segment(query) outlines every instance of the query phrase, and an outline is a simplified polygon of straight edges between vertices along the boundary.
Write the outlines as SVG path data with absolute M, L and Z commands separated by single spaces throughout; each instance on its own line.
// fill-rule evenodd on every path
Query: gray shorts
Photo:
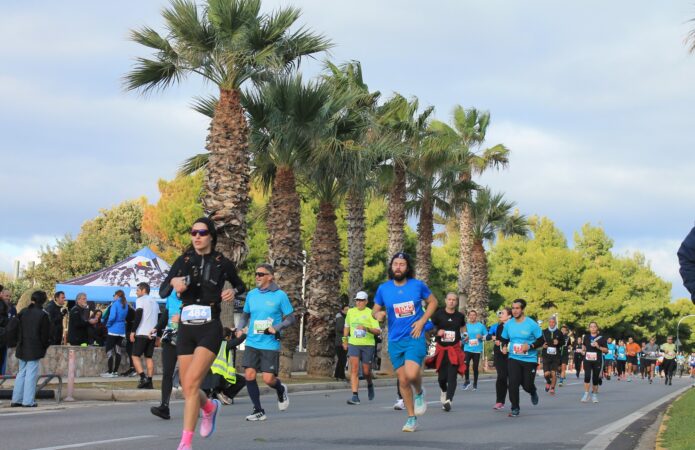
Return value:
M 242 367 L 247 368 L 252 368 L 263 373 L 272 373 L 277 376 L 279 368 L 279 351 L 258 349 L 252 347 L 246 346 L 243 353 Z
M 357 357 L 364 364 L 372 364 L 374 357 L 375 351 L 375 347 L 371 345 L 350 345 L 349 343 L 347 353 L 349 357 Z

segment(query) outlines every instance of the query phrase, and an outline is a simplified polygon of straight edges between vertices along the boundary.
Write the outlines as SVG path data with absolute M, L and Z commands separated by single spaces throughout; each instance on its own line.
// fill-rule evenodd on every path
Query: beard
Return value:
M 406 277 L 405 273 L 394 273 L 393 277 L 395 281 L 401 282 L 402 281 L 406 279 Z

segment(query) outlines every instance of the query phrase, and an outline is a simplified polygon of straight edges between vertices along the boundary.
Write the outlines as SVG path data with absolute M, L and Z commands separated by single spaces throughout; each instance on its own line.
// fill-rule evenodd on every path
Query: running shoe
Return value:
M 551 387 L 549 391 L 550 396 L 551 395 L 555 395 L 556 391 L 554 390 L 556 389 Z
M 442 406 L 443 410 L 449 412 L 451 409 L 451 400 L 445 400 Z
M 539 399 L 538 395 L 536 391 L 535 391 L 530 394 L 531 398 L 531 401 L 533 405 L 537 405 L 539 403 Z
M 477 391 L 477 384 L 473 384 L 472 390 L 475 391 Z
M 232 400 L 223 393 L 221 392 L 217 392 L 215 395 L 215 396 L 221 403 L 225 405 L 229 405 L 232 404 Z
M 463 383 L 461 387 L 464 390 L 468 390 L 470 386 L 470 382 L 467 381 Z
M 649 384 L 652 384 L 653 382 L 653 380 L 651 379 L 649 379 Z
M 550 384 L 547 384 L 546 382 L 545 388 L 545 392 L 549 392 L 550 388 Z
M 502 403 L 496 403 L 493 407 L 494 410 L 498 410 L 499 411 L 504 409 L 504 404 Z
M 152 414 L 165 420 L 169 420 L 170 418 L 170 411 L 168 406 L 162 405 L 158 405 L 160 406 L 153 406 L 150 410 Z
M 670 387 L 672 384 L 672 380 L 669 380 L 669 383 L 668 383 Z
M 372 385 L 368 385 L 367 389 L 368 391 L 368 400 L 372 401 L 375 397 L 375 393 L 374 386 Z
M 589 393 L 587 392 L 585 392 L 582 397 L 580 401 L 585 403 L 589 401 Z
M 511 417 L 519 417 L 520 413 L 520 409 L 512 409 L 508 416 Z
M 632 382 L 632 378 L 630 377 L 628 377 L 626 381 L 628 382 Z
M 423 387 L 421 393 L 414 396 L 414 410 L 415 416 L 421 416 L 426 412 L 427 408 L 427 404 L 425 400 L 425 390 Z
M 177 450 L 192 450 L 192 446 L 188 444 L 181 442 L 177 448 Z
M 359 405 L 360 403 L 359 397 L 357 395 L 353 395 L 348 401 L 347 399 L 347 404 L 352 405 Z
M 289 407 L 289 403 L 288 390 L 287 386 L 284 383 L 280 385 L 283 387 L 282 393 L 278 393 L 278 407 L 280 411 L 285 411 Z
M 441 391 L 440 394 L 440 403 L 444 404 L 445 400 L 446 402 L 446 397 L 447 393 L 445 391 Z
M 111 372 L 100 373 L 100 377 L 105 378 L 111 378 L 113 377 L 113 373 Z
M 259 410 L 254 409 L 253 413 L 250 415 L 246 416 L 245 420 L 248 421 L 265 421 L 267 417 L 263 409 Z
M 147 379 L 145 378 L 141 378 L 139 382 L 138 381 L 137 389 L 144 389 L 147 383 Z
M 599 403 L 598 397 L 596 393 L 592 393 L 591 398 L 593 403 Z
M 404 402 L 403 399 L 398 399 L 394 405 L 393 408 L 395 410 L 404 410 L 405 408 Z
M 203 412 L 199 431 L 200 437 L 207 438 L 213 434 L 215 430 L 216 418 L 218 412 L 222 404 L 216 399 L 211 400 L 214 407 L 212 411 L 208 413 Z
M 404 432 L 413 432 L 416 430 L 417 426 L 417 421 L 416 417 L 412 416 L 409 416 L 405 424 L 402 428 L 403 433 Z

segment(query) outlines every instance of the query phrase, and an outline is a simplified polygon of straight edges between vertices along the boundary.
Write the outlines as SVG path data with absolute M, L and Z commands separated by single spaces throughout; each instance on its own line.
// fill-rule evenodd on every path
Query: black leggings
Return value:
M 617 370 L 618 376 L 621 376 L 625 374 L 626 368 L 626 361 L 624 360 L 617 360 Z
M 520 409 L 519 405 L 520 399 L 520 394 L 519 390 L 520 386 L 531 395 L 537 391 L 534 383 L 535 380 L 537 364 L 533 362 L 526 362 L 511 358 L 508 358 L 509 397 L 512 409 Z
M 163 366 L 162 371 L 161 394 L 161 404 L 168 407 L 169 403 L 173 385 L 173 377 L 177 361 L 177 353 L 176 346 L 166 342 L 162 342 L 162 364 Z
M 579 378 L 580 372 L 581 372 L 583 355 L 580 353 L 574 353 L 574 365 L 576 373 L 576 377 Z
M 469 383 L 469 369 L 471 366 L 470 362 L 473 361 L 473 372 L 474 382 L 473 380 L 474 387 L 477 387 L 478 376 L 479 374 L 479 369 L 480 353 L 465 352 L 465 362 L 466 364 L 465 381 Z
M 676 362 L 675 359 L 668 359 L 664 358 L 661 368 L 667 379 L 671 379 L 672 378 L 675 371 L 676 366 Z
M 106 352 L 108 359 L 108 372 L 110 373 L 117 372 L 119 368 L 121 359 L 121 343 L 124 338 L 120 336 L 107 335 L 105 347 Z
M 496 353 L 494 356 L 494 364 L 497 372 L 496 387 L 496 403 L 500 403 L 504 404 L 507 395 L 508 385 L 508 357 L 505 355 Z
M 438 380 L 441 392 L 446 392 L 446 399 L 453 400 L 456 389 L 456 385 L 458 372 L 458 366 L 451 364 L 448 357 L 448 353 L 445 352 L 442 359 L 440 367 L 438 371 Z
M 603 360 L 592 361 L 584 360 L 584 372 L 585 370 L 584 379 L 584 383 L 588 383 L 592 382 L 593 386 L 597 386 L 600 384 L 601 374 L 603 366 Z

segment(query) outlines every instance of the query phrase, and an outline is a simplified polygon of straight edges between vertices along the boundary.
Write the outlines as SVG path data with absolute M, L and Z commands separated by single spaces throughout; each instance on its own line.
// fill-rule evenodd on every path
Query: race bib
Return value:
M 583 350 L 579 347 L 575 349 L 575 353 L 581 353 L 582 351 Z
M 401 318 L 410 317 L 415 315 L 415 305 L 413 301 L 404 302 L 395 304 L 393 306 L 396 318 Z
M 441 341 L 447 343 L 454 342 L 456 337 L 456 332 L 454 331 L 444 331 L 444 336 L 442 336 Z
M 547 350 L 547 354 L 550 355 L 555 355 L 557 354 L 557 350 L 556 347 L 548 347 Z
M 587 361 L 596 361 L 598 357 L 597 353 L 595 352 L 587 352 L 585 356 Z
M 267 319 L 265 320 L 255 320 L 254 323 L 253 328 L 254 334 L 265 334 L 265 330 L 272 326 L 272 319 Z
M 357 338 L 362 338 L 366 337 L 367 332 L 365 331 L 367 330 L 355 329 L 354 332 L 354 337 Z
M 478 339 L 470 339 L 468 343 L 469 343 L 470 346 L 477 346 L 479 343 Z
M 512 349 L 512 353 L 516 355 L 528 355 L 528 351 L 524 351 L 522 350 L 523 344 L 513 344 Z
M 210 322 L 212 319 L 211 309 L 210 306 L 196 305 L 188 305 L 183 308 L 181 312 L 181 322 L 191 324 L 200 324 Z

